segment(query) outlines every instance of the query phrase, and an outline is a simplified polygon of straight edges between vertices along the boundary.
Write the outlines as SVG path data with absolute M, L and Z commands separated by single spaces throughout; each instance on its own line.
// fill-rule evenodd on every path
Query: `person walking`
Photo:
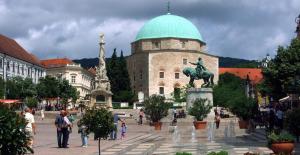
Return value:
M 277 126 L 281 129 L 283 129 L 283 113 L 280 106 L 279 108 L 278 106 L 276 113 Z
M 220 121 L 221 117 L 220 119 L 220 115 L 217 111 L 215 114 L 215 117 L 216 129 L 220 128 L 219 127 Z
M 81 135 L 82 145 L 82 147 L 87 148 L 88 144 L 88 127 L 80 121 L 79 120 L 78 125 L 79 129 L 78 127 L 78 133 L 82 134 Z
M 63 136 L 62 129 L 64 121 L 63 116 L 64 110 L 61 110 L 59 115 L 57 115 L 55 120 L 55 124 L 57 131 L 57 137 L 58 147 L 61 148 L 62 148 L 63 141 L 62 140 Z
M 29 133 L 29 139 L 30 139 L 28 144 L 31 149 L 33 145 L 34 136 L 36 133 L 36 129 L 34 117 L 31 113 L 31 111 L 27 106 L 25 109 L 24 117 L 26 121 L 25 131 L 28 133 Z
M 139 124 L 142 125 L 143 124 L 144 110 L 142 109 L 140 109 L 139 114 Z
M 123 121 L 122 119 L 121 128 L 121 139 L 120 137 L 121 140 L 126 137 L 125 136 L 127 130 L 127 126 L 124 119 Z
M 44 114 L 44 109 L 42 107 L 40 111 L 42 120 L 44 120 L 45 115 Z

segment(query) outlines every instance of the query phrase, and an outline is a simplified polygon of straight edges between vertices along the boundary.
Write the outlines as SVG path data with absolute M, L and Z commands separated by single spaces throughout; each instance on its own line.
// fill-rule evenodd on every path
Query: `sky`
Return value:
M 97 57 L 99 49 L 99 34 L 104 32 L 106 44 L 106 57 L 111 57 L 114 47 L 119 53 L 122 49 L 125 55 L 130 55 L 131 52 L 130 45 L 134 40 L 139 30 L 147 21 L 157 16 L 167 14 L 167 0 L 46 0 L 0 0 L 0 33 L 15 40 L 28 51 L 34 54 L 41 59 L 64 57 L 72 59 L 91 58 Z M 290 43 L 291 39 L 296 36 L 295 31 L 296 26 L 295 19 L 300 13 L 300 0 L 170 0 L 170 13 L 184 17 L 191 21 L 198 29 L 207 45 L 207 52 L 217 56 L 240 58 L 254 60 L 259 60 L 265 57 L 267 53 L 274 57 L 278 45 L 286 46 Z

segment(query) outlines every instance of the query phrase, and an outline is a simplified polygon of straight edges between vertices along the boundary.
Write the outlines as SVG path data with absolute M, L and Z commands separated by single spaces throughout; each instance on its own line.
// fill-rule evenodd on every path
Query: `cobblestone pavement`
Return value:
M 124 155 L 122 154 L 142 155 L 152 154 L 159 155 L 173 155 L 177 152 L 184 151 L 199 155 L 204 155 L 211 151 L 217 151 L 224 150 L 228 151 L 230 155 L 241 155 L 249 151 L 264 154 L 268 154 L 273 153 L 266 146 L 266 141 L 264 129 L 257 129 L 253 134 L 247 134 L 244 130 L 238 129 L 236 121 L 234 124 L 234 133 L 228 134 L 230 120 L 222 120 L 220 128 L 215 130 L 212 139 L 208 140 L 209 133 L 210 133 L 208 129 L 198 130 L 194 130 L 190 122 L 179 121 L 176 128 L 169 127 L 168 123 L 164 123 L 163 129 L 160 131 L 154 131 L 153 128 L 148 125 L 137 125 L 135 121 L 131 120 L 128 120 L 128 130 L 126 138 L 122 140 L 101 140 L 101 155 Z M 68 149 L 57 148 L 56 139 L 56 130 L 52 120 L 43 120 L 45 121 L 37 120 L 38 132 L 35 138 L 35 147 L 34 145 L 35 154 L 42 155 L 67 155 L 71 154 L 90 155 L 94 155 L 98 154 L 98 143 L 92 139 L 93 135 L 90 136 L 88 149 L 80 147 L 81 143 L 80 136 L 77 132 L 77 127 L 74 126 L 73 132 L 70 136 L 69 145 Z M 295 154 L 300 154 L 299 145 L 298 143 Z

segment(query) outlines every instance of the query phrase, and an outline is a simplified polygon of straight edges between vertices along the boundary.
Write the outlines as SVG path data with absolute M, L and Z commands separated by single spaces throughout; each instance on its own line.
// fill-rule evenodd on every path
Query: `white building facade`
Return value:
M 68 59 L 64 58 L 62 59 L 52 59 L 44 60 L 40 61 L 45 65 L 47 69 L 46 70 L 47 75 L 58 78 L 59 79 L 64 79 L 68 80 L 71 85 L 76 88 L 79 93 L 79 99 L 83 99 L 88 95 L 90 94 L 93 86 L 95 75 L 89 71 L 85 69 L 79 64 L 77 64 Z
M 4 79 L 5 81 L 10 78 L 19 76 L 23 78 L 31 78 L 33 82 L 34 83 L 38 83 L 39 79 L 40 78 L 45 76 L 46 72 L 45 68 L 41 65 L 39 60 L 33 55 L 29 53 L 24 49 L 15 41 L 9 38 L 2 35 L 0 35 L 0 77 Z

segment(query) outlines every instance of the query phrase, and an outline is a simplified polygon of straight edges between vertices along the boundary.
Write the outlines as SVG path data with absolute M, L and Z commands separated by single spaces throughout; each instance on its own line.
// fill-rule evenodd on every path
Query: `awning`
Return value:
M 279 102 L 282 102 L 291 100 L 290 96 L 287 96 L 279 100 Z
M 19 103 L 21 102 L 19 100 L 7 99 L 0 99 L 0 103 L 8 104 Z

